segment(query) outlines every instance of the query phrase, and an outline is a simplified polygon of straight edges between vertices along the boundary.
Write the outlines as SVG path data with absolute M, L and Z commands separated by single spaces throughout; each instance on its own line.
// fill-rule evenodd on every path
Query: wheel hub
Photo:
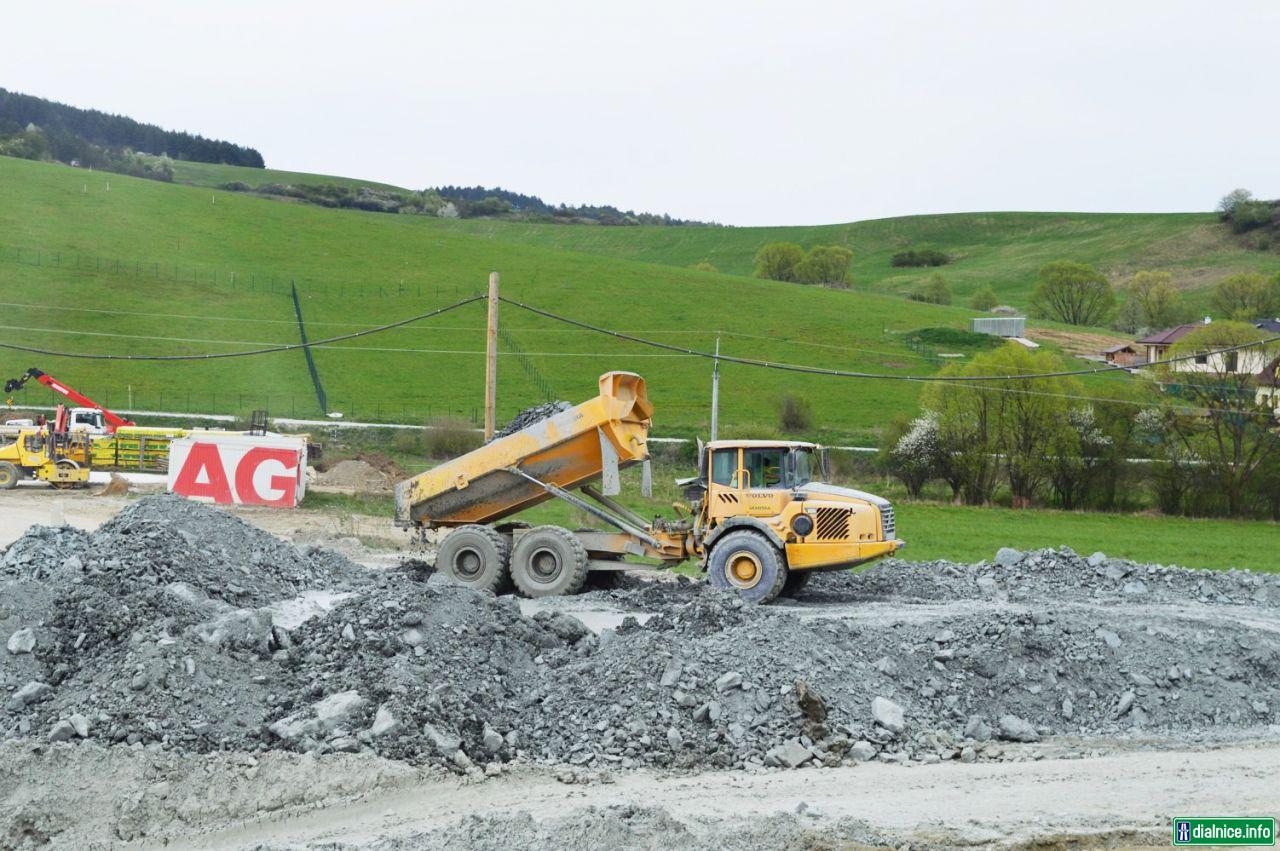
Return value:
M 459 578 L 472 579 L 479 575 L 483 567 L 483 559 L 480 553 L 473 548 L 464 548 L 455 555 L 453 562 L 453 571 Z
M 760 582 L 763 571 L 760 561 L 754 554 L 746 551 L 739 551 L 730 556 L 727 564 L 726 577 L 732 586 L 741 589 L 749 589 L 754 587 Z
M 534 577 L 541 581 L 548 582 L 553 580 L 561 573 L 562 565 L 559 555 L 549 548 L 539 548 L 530 556 L 530 569 Z

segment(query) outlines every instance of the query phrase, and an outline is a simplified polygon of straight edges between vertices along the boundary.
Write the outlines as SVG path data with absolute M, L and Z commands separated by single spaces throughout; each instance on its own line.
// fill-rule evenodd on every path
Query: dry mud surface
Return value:
M 1280 782 L 1280 579 L 1248 572 L 1191 571 L 1060 551 L 1001 552 L 981 564 L 885 562 L 863 573 L 818 575 L 793 602 L 755 609 L 695 582 L 632 580 L 578 597 L 533 601 L 479 594 L 449 585 L 419 561 L 375 571 L 329 549 L 287 542 L 231 514 L 168 497 L 119 501 L 115 517 L 70 527 L 33 527 L 0 556 L 0 847 L 83 847 L 94 844 L 201 841 L 219 847 L 791 847 L 1012 844 L 1080 835 L 1118 844 L 1164 840 L 1168 817 L 1178 810 L 1275 811 Z

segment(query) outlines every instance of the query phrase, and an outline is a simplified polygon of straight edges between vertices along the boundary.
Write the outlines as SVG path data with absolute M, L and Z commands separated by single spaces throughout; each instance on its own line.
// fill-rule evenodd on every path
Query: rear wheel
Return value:
M 789 570 L 787 578 L 784 583 L 780 596 L 791 598 L 800 594 L 808 583 L 812 576 L 812 571 L 801 571 Z
M 763 604 L 773 601 L 782 592 L 788 573 L 783 554 L 761 535 L 753 531 L 741 530 L 727 533 L 715 544 L 707 563 L 708 579 L 718 589 L 736 591 L 747 602 Z
M 508 589 L 509 577 L 509 546 L 508 539 L 493 529 L 480 525 L 467 525 L 450 532 L 440 545 L 437 554 L 436 569 L 444 573 L 457 583 L 476 590 L 501 593 Z
M 13 464 L 9 462 L 0 462 L 0 490 L 5 490 L 15 488 L 19 480 L 20 474 L 18 468 Z
M 515 544 L 511 560 L 511 577 L 518 590 L 529 597 L 537 597 L 575 594 L 582 588 L 587 576 L 588 555 L 580 540 L 568 530 L 557 526 L 539 526 L 521 535 Z

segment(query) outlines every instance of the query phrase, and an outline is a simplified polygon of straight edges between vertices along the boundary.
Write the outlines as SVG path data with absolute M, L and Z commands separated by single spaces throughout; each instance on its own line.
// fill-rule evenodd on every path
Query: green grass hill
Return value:
M 904 302 L 894 297 L 776 283 L 473 235 L 434 218 L 343 211 L 0 157 L 0 291 L 6 340 L 58 350 L 141 353 L 216 352 L 299 339 L 288 282 L 296 279 L 311 339 L 388 322 L 453 302 L 484 287 L 489 270 L 501 272 L 504 294 L 608 327 L 708 350 L 721 330 L 725 353 L 897 373 L 928 373 L 936 367 L 909 346 L 902 332 L 927 326 L 963 327 L 969 311 Z M 472 417 L 482 399 L 484 310 L 478 303 L 422 324 L 314 352 L 331 407 L 350 417 L 417 421 L 447 413 Z M 703 360 L 637 346 L 557 324 L 504 306 L 499 399 L 502 418 L 551 395 L 576 400 L 592 394 L 598 374 L 609 369 L 632 369 L 648 377 L 661 432 L 692 433 L 706 422 L 711 366 Z M 75 360 L 0 352 L 0 372 L 7 376 L 36 365 L 114 406 L 148 409 L 239 412 L 264 404 L 274 415 L 320 414 L 301 352 L 184 364 Z M 758 431 L 777 427 L 776 407 L 786 391 L 809 398 L 818 434 L 866 441 L 893 413 L 914 411 L 918 385 L 818 379 L 730 366 L 723 371 L 722 412 L 727 426 Z
M 312 341 L 421 313 L 482 290 L 489 270 L 500 271 L 504 294 L 548 309 L 646 337 L 709 351 L 719 331 L 726 354 L 896 374 L 929 374 L 938 362 L 911 332 L 930 327 L 964 328 L 971 310 L 915 303 L 900 297 L 934 269 L 894 269 L 889 257 L 906 246 L 939 248 L 955 259 L 942 269 L 961 305 L 970 291 L 989 283 L 1006 303 L 1025 306 L 1040 264 L 1061 258 L 1093 262 L 1116 278 L 1139 268 L 1167 268 L 1196 299 L 1218 278 L 1242 269 L 1271 269 L 1276 255 L 1245 250 L 1209 215 L 969 214 L 912 217 L 807 228 L 614 227 L 445 219 L 330 209 L 214 189 L 228 181 L 375 184 L 325 176 L 176 162 L 175 185 L 0 156 L 0 295 L 5 340 L 57 350 L 138 353 L 218 352 L 299 340 L 289 282 L 296 282 Z M 349 418 L 416 421 L 447 415 L 475 417 L 482 395 L 484 306 L 475 304 L 438 318 L 374 337 L 315 349 L 315 361 L 331 407 Z M 591 393 L 600 371 L 628 368 L 647 376 L 661 434 L 705 432 L 711 372 L 708 362 L 571 328 L 503 306 L 499 401 L 501 418 L 550 396 L 577 400 Z M 184 363 L 87 361 L 0 351 L 0 372 L 7 378 L 35 365 L 120 408 L 238 413 L 264 405 L 275 415 L 317 416 L 321 414 L 302 353 Z M 728 365 L 722 372 L 722 416 L 728 430 L 760 434 L 776 430 L 778 404 L 788 392 L 808 399 L 815 424 L 807 433 L 831 441 L 869 441 L 895 414 L 916 411 L 919 384 L 821 378 Z M 752 256 L 761 243 L 842 244 L 854 250 L 853 287 L 843 291 L 751 279 Z M 688 267 L 705 259 L 721 270 L 712 274 Z M 43 389 L 14 401 L 49 401 Z

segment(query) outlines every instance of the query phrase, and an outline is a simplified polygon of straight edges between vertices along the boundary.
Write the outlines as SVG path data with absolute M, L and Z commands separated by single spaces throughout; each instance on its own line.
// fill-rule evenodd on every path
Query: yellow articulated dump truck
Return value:
M 648 436 L 653 412 L 643 377 L 623 371 L 603 374 L 596 397 L 396 485 L 396 522 L 406 527 L 451 529 L 440 542 L 436 566 L 458 582 L 479 589 L 501 592 L 510 586 L 531 597 L 577 593 L 591 572 L 668 567 L 697 558 L 715 587 L 735 590 L 749 602 L 764 603 L 797 592 L 814 572 L 846 568 L 891 554 L 904 544 L 896 538 L 892 506 L 878 496 L 822 483 L 826 456 L 820 445 L 784 441 L 716 441 L 699 448 L 699 475 L 679 482 L 689 504 L 673 506 L 684 518 L 648 520 L 611 498 L 620 492 L 619 469 L 644 463 L 643 481 L 648 491 Z M 574 530 L 548 525 L 532 527 L 507 518 L 550 499 L 562 499 L 611 527 L 604 531 Z M 649 559 L 649 563 L 628 563 L 627 556 Z

